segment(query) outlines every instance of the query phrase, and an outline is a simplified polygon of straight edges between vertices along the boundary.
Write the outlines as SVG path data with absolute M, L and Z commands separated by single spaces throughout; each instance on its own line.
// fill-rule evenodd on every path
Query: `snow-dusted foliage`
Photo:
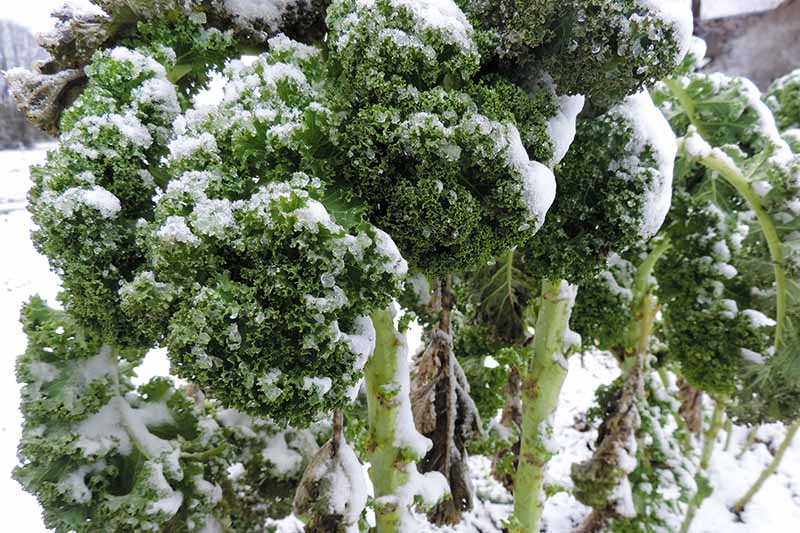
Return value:
M 385 0 L 366 2 L 342 0 L 333 3 L 328 15 L 333 101 L 346 112 L 340 119 L 342 126 L 331 141 L 335 152 L 334 169 L 364 202 L 368 217 L 396 240 L 401 251 L 413 267 L 438 274 L 473 266 L 532 236 L 542 224 L 555 195 L 555 180 L 549 167 L 556 145 L 561 154 L 570 141 L 564 135 L 552 140 L 547 124 L 559 113 L 559 102 L 547 88 L 524 89 L 501 75 L 478 76 L 479 56 L 473 28 L 452 0 L 412 2 Z M 562 118 L 568 127 L 575 114 L 568 111 Z
M 560 92 L 568 94 L 584 94 L 593 105 L 606 109 L 625 97 L 641 91 L 644 87 L 671 73 L 687 52 L 692 32 L 692 16 L 689 2 L 684 0 L 523 0 L 463 0 L 466 11 L 478 20 L 482 43 L 490 59 L 494 55 L 501 61 L 509 63 L 508 67 L 513 73 L 517 64 L 523 64 L 529 69 L 548 72 L 553 78 Z
M 251 67 L 232 65 L 223 103 L 215 110 L 191 110 L 179 119 L 176 135 L 169 145 L 168 172 L 174 177 L 157 203 L 152 223 L 138 227 L 148 253 L 149 268 L 121 288 L 122 308 L 156 331 L 163 332 L 176 373 L 196 383 L 227 404 L 249 412 L 282 420 L 307 421 L 317 414 L 346 403 L 375 340 L 368 313 L 389 303 L 408 267 L 387 234 L 366 223 L 349 224 L 345 216 L 339 223 L 320 180 L 302 171 L 313 170 L 312 147 L 302 141 L 314 129 L 303 126 L 327 114 L 300 65 L 318 63 L 318 52 L 293 42 L 278 41 L 277 51 L 260 57 Z
M 34 187 L 30 193 L 30 209 L 39 228 L 34 234 L 34 242 L 61 274 L 64 291 L 63 300 L 70 313 L 83 324 L 100 333 L 104 339 L 116 345 L 148 347 L 152 341 L 144 336 L 131 318 L 120 310 L 118 290 L 122 283 L 131 279 L 144 261 L 144 252 L 136 242 L 135 231 L 137 219 L 152 217 L 157 186 L 153 173 L 165 153 L 164 146 L 171 131 L 171 122 L 180 112 L 175 87 L 167 78 L 167 70 L 172 64 L 162 64 L 149 54 L 120 47 L 113 50 L 99 53 L 87 71 L 89 86 L 62 118 L 64 132 L 58 149 L 50 153 L 46 164 L 33 170 Z
M 212 421 L 200 414 L 190 398 L 174 388 L 168 379 L 157 378 L 136 389 L 130 382 L 133 370 L 144 353 L 133 350 L 118 350 L 91 337 L 64 312 L 51 309 L 35 297 L 24 309 L 23 322 L 29 341 L 28 349 L 17 361 L 17 375 L 22 385 L 22 409 L 25 416 L 24 434 L 19 450 L 21 465 L 15 469 L 14 476 L 26 489 L 36 494 L 44 510 L 45 525 L 58 531 L 161 531 L 169 527 L 190 531 L 211 530 L 220 526 L 222 489 L 213 480 L 201 456 L 211 448 L 209 438 L 203 436 L 202 427 Z
M 35 244 L 63 280 L 62 312 L 33 298 L 22 315 L 30 347 L 18 360 L 25 424 L 16 478 L 42 502 L 48 527 L 66 531 L 272 531 L 285 514 L 312 533 L 354 533 L 372 525 L 381 533 L 424 529 L 422 519 L 455 525 L 475 509 L 466 450 L 494 453 L 494 473 L 515 494 L 514 511 L 504 526 L 512 533 L 539 532 L 548 493 L 558 492 L 592 507 L 581 527 L 626 532 L 675 530 L 689 500 L 687 526 L 708 487 L 690 478 L 691 439 L 682 434 L 670 371 L 719 398 L 710 429 L 721 427 L 724 409 L 746 421 L 796 418 L 800 361 L 800 160 L 797 156 L 796 75 L 780 80 L 764 98 L 749 80 L 694 72 L 703 62 L 703 43 L 692 39 L 689 0 L 96 0 L 94 13 L 60 10 L 58 28 L 41 39 L 52 57 L 33 71 L 10 72 L 13 94 L 36 124 L 61 133 L 60 144 L 34 172 L 30 200 Z M 604 417 L 591 458 L 578 456 L 564 487 L 545 484 L 548 462 L 560 452 L 555 432 L 559 394 L 581 343 L 612 351 L 623 371 L 618 383 L 598 394 Z M 147 349 L 163 347 L 184 388 L 161 376 L 136 389 L 130 379 Z M 404 329 L 417 317 L 429 347 L 418 359 L 412 384 Z M 347 408 L 365 378 L 363 412 Z M 213 77 L 221 93 L 199 95 Z M 402 318 L 394 313 L 394 299 L 409 309 Z M 479 442 L 481 413 L 490 436 Z M 361 462 L 369 463 L 372 500 Z
M 677 149 L 675 136 L 647 93 L 643 92 L 627 98 L 604 114 L 593 118 L 579 118 L 576 138 L 571 149 L 557 168 L 558 186 L 576 194 L 559 194 L 543 228 L 525 247 L 530 270 L 541 278 L 580 281 L 594 277 L 604 267 L 607 255 L 611 252 L 622 253 L 629 247 L 654 235 L 662 224 L 669 208 L 672 189 L 673 163 Z
M 781 136 L 776 121 L 757 88 L 747 79 L 691 72 L 660 82 L 654 91 L 656 100 L 681 141 L 680 157 L 676 165 L 676 190 L 666 232 L 674 244 L 657 267 L 669 345 L 685 376 L 702 389 L 740 398 L 731 408 L 745 419 L 787 419 L 796 416 L 798 354 L 796 281 L 798 273 L 796 246 L 800 221 L 798 203 L 800 196 L 800 164 Z
M 631 447 L 634 452 L 625 458 L 629 469 L 620 488 L 615 488 L 615 494 L 625 497 L 619 499 L 617 515 L 609 520 L 607 530 L 614 533 L 653 532 L 665 533 L 679 531 L 684 518 L 687 502 L 698 490 L 695 480 L 696 466 L 691 456 L 690 437 L 678 415 L 679 402 L 675 398 L 676 391 L 669 381 L 669 374 L 650 371 L 645 379 L 644 394 L 636 406 L 640 424 Z M 619 381 L 609 387 L 598 389 L 597 399 L 598 405 L 590 410 L 590 416 L 602 418 L 620 387 Z
M 775 115 L 775 117 L 778 127 L 782 130 L 790 130 L 800 128 L 800 70 L 796 70 L 776 80 L 767 90 L 764 96 L 765 102 Z

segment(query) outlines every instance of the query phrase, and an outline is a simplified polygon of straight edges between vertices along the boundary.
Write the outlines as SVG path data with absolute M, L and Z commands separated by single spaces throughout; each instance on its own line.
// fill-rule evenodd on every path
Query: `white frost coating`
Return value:
M 216 237 L 221 239 L 227 237 L 227 231 L 235 225 L 231 202 L 226 199 L 219 199 L 207 200 L 202 200 L 196 204 L 190 218 L 193 229 L 203 235 Z
M 307 199 L 306 206 L 294 210 L 291 213 L 296 219 L 294 226 L 295 231 L 307 230 L 313 233 L 317 233 L 320 226 L 325 228 L 334 233 L 337 233 L 343 229 L 334 222 L 328 211 L 322 203 L 313 199 Z
M 445 497 L 450 491 L 446 478 L 440 472 L 429 472 L 423 475 L 419 473 L 414 463 L 408 463 L 404 468 L 408 480 L 395 490 L 394 494 L 383 496 L 376 499 L 376 503 L 396 506 L 399 511 L 398 530 L 404 532 L 409 531 L 423 531 L 410 509 L 412 508 L 417 497 L 421 499 L 423 504 L 428 507 L 435 505 Z
M 611 493 L 611 497 L 614 502 L 614 510 L 622 517 L 632 518 L 636 516 L 636 510 L 633 501 L 632 489 L 628 477 L 624 476 L 616 487 L 615 486 Z
M 536 161 L 531 161 L 522 143 L 518 129 L 512 125 L 506 125 L 506 133 L 507 151 L 509 164 L 520 172 L 522 180 L 522 197 L 532 220 L 536 223 L 533 232 L 537 232 L 544 222 L 547 213 L 555 199 L 556 189 L 556 181 L 552 170 L 543 164 Z
M 314 390 L 318 396 L 323 396 L 329 392 L 332 386 L 332 380 L 328 377 L 310 377 L 306 376 L 303 381 L 302 390 Z
M 678 44 L 679 52 L 676 62 L 682 61 L 691 46 L 693 30 L 693 18 L 691 0 L 637 0 L 640 4 L 654 12 L 661 19 L 674 29 L 676 40 Z
M 738 305 L 736 301 L 731 299 L 720 299 L 720 304 L 723 309 L 722 314 L 723 317 L 731 319 L 734 319 L 739 312 Z
M 155 488 L 159 494 L 159 499 L 149 504 L 146 510 L 147 514 L 155 514 L 162 513 L 172 517 L 180 508 L 183 502 L 183 496 L 182 492 L 173 490 L 164 476 L 163 467 L 160 463 L 150 463 L 150 475 L 148 481 Z
M 165 79 L 157 78 L 153 78 L 144 81 L 141 85 L 134 90 L 133 95 L 136 105 L 143 103 L 158 105 L 162 112 L 178 114 L 181 110 L 174 85 Z
M 576 135 L 576 123 L 577 115 L 583 110 L 585 99 L 583 95 L 564 95 L 558 97 L 559 108 L 557 114 L 548 121 L 547 130 L 553 144 L 553 158 L 549 164 L 550 168 L 561 162 L 567 153 Z
M 736 277 L 738 273 L 737 269 L 731 265 L 727 263 L 719 262 L 712 265 L 713 271 L 717 273 L 726 279 L 732 279 Z
M 659 175 L 653 177 L 653 182 L 647 185 L 645 192 L 645 202 L 643 212 L 643 218 L 640 228 L 640 235 L 647 240 L 657 233 L 664 221 L 671 205 L 673 172 L 678 147 L 676 138 L 667 120 L 654 104 L 647 91 L 643 91 L 625 99 L 621 104 L 614 108 L 614 112 L 619 113 L 628 120 L 633 130 L 633 137 L 625 150 L 639 157 L 648 145 L 656 161 Z
M 339 446 L 338 454 L 340 459 L 339 465 L 345 478 L 348 482 L 346 486 L 348 490 L 343 491 L 344 487 L 340 485 L 332 487 L 334 495 L 338 492 L 345 496 L 347 501 L 344 506 L 340 505 L 337 514 L 342 514 L 347 522 L 354 525 L 353 531 L 358 531 L 357 522 L 366 505 L 368 497 L 366 478 L 362 467 L 355 453 L 342 437 Z
M 393 444 L 396 448 L 410 450 L 413 455 L 420 458 L 424 457 L 433 445 L 431 441 L 417 431 L 413 419 L 410 398 L 410 389 L 408 347 L 406 336 L 395 330 L 394 333 L 397 344 L 395 373 L 391 384 L 396 392 L 395 398 L 399 401 L 395 423 Z M 412 463 L 412 467 L 416 472 L 416 468 Z
M 749 362 L 759 365 L 762 365 L 766 362 L 762 354 L 753 351 L 745 348 L 741 348 L 740 353 L 743 358 Z
M 607 287 L 612 293 L 620 296 L 624 299 L 629 302 L 633 300 L 633 294 L 631 289 L 621 286 L 611 271 L 606 270 L 600 273 L 599 277 L 606 282 Z
M 106 465 L 105 461 L 99 461 L 89 465 L 83 465 L 69 474 L 58 483 L 58 489 L 69 496 L 74 503 L 81 504 L 86 504 L 92 499 L 92 493 L 85 481 L 86 476 L 92 473 L 101 471 L 105 469 Z
M 691 157 L 695 159 L 702 159 L 710 156 L 713 151 L 711 145 L 700 136 L 695 126 L 690 126 L 685 137 L 683 137 L 681 141 L 683 150 Z
M 770 159 L 771 162 L 783 168 L 787 168 L 793 159 L 793 155 L 789 146 L 781 136 L 776 123 L 774 115 L 767 105 L 763 102 L 761 92 L 751 80 L 744 78 L 735 78 L 740 82 L 748 104 L 757 114 L 759 118 L 758 128 L 760 133 L 767 137 L 773 145 L 774 152 Z
M 188 158 L 198 151 L 202 150 L 213 154 L 217 153 L 217 146 L 215 137 L 211 133 L 205 132 L 197 136 L 187 136 L 181 135 L 170 142 L 168 148 L 170 153 L 169 158 L 173 162 Z
M 430 284 L 428 278 L 422 273 L 419 272 L 407 278 L 406 283 L 410 285 L 416 297 L 419 304 L 424 306 L 429 304 L 432 296 Z
M 375 245 L 379 253 L 388 259 L 384 265 L 388 272 L 398 276 L 405 276 L 408 271 L 408 263 L 402 256 L 396 245 L 390 236 L 382 230 L 376 227 L 375 230 Z
M 303 480 L 327 480 L 319 485 L 322 492 L 316 499 L 315 505 L 325 505 L 325 514 L 341 516 L 341 523 L 336 525 L 345 526 L 343 530 L 348 533 L 359 533 L 358 523 L 361 514 L 366 506 L 368 495 L 367 483 L 364 470 L 355 453 L 342 436 L 335 454 L 331 454 L 333 442 L 328 442 L 323 449 L 327 456 L 321 461 L 319 455 L 313 459 L 303 476 Z
M 118 198 L 112 193 L 101 186 L 96 185 L 90 189 L 75 187 L 67 189 L 56 198 L 53 203 L 54 208 L 61 212 L 67 217 L 72 217 L 76 210 L 83 206 L 88 206 L 98 211 L 103 218 L 110 219 L 115 217 L 121 210 L 121 204 Z
M 483 367 L 485 368 L 492 369 L 497 368 L 501 365 L 500 364 L 494 357 L 490 356 L 486 356 L 484 359 L 483 363 Z
M 578 291 L 578 285 L 572 285 L 565 280 L 561 280 L 561 285 L 560 283 L 559 290 L 558 299 L 566 301 L 570 303 L 570 307 L 574 304 Z
M 176 243 L 195 244 L 199 243 L 199 239 L 192 232 L 186 223 L 184 217 L 172 215 L 168 217 L 162 226 L 158 229 L 157 236 L 165 242 Z
M 702 63 L 706 56 L 707 52 L 707 43 L 701 37 L 693 36 L 690 41 L 689 48 L 687 55 L 693 56 L 698 64 L 702 64 Z
M 416 26 L 415 30 L 419 33 L 429 30 L 440 32 L 444 35 L 449 43 L 456 46 L 465 51 L 474 51 L 476 47 L 473 38 L 473 29 L 462 10 L 451 0 L 390 0 L 390 5 L 395 9 L 406 8 L 412 15 Z M 358 6 L 373 10 L 377 4 L 376 0 L 357 0 Z
M 305 0 L 223 0 L 223 7 L 247 29 L 252 24 L 259 21 L 267 25 L 268 29 L 272 31 L 278 29 L 281 20 L 285 13 L 296 4 L 305 3 Z
M 302 467 L 303 460 L 303 456 L 295 450 L 291 449 L 288 445 L 285 438 L 286 432 L 282 431 L 270 439 L 262 453 L 262 458 L 272 464 L 271 473 L 278 478 L 283 478 L 297 474 Z
M 246 472 L 244 465 L 240 462 L 236 462 L 231 465 L 227 468 L 228 480 L 235 481 L 242 477 Z
M 773 327 L 776 325 L 776 321 L 770 318 L 763 313 L 759 311 L 752 309 L 746 309 L 741 312 L 748 318 L 753 326 L 757 328 L 769 327 Z
M 148 148 L 153 142 L 152 136 L 148 130 L 138 118 L 130 112 L 124 115 L 116 114 L 105 115 L 101 117 L 91 116 L 81 120 L 81 124 L 89 124 L 90 128 L 108 126 L 116 128 L 124 138 L 128 140 L 134 145 L 144 148 Z
M 317 48 L 289 39 L 285 34 L 281 33 L 267 40 L 267 42 L 270 52 L 291 52 L 298 60 L 306 60 L 320 55 L 321 50 Z
M 116 47 L 110 51 L 110 57 L 116 61 L 127 62 L 131 64 L 134 68 L 132 73 L 134 78 L 138 77 L 144 72 L 153 72 L 157 78 L 166 78 L 167 74 L 165 68 L 153 58 L 140 53 L 125 47 Z
M 580 334 L 572 330 L 568 326 L 564 333 L 563 342 L 563 353 L 567 353 L 574 348 L 576 350 L 580 350 L 582 343 L 582 338 Z M 566 369 L 568 370 L 568 364 Z
M 353 371 L 358 372 L 362 370 L 368 359 L 374 350 L 376 342 L 376 332 L 371 318 L 367 316 L 363 316 L 358 318 L 354 321 L 352 333 L 343 333 L 343 337 L 350 343 L 351 351 L 357 356 Z
M 134 409 L 121 397 L 115 396 L 99 411 L 79 424 L 77 430 L 79 437 L 74 445 L 83 452 L 84 457 L 98 454 L 103 455 L 116 448 L 121 455 L 129 455 L 133 449 L 133 442 L 151 457 L 158 457 L 171 453 L 173 449 L 170 443 L 155 436 L 147 429 L 148 425 L 173 422 L 164 404 L 145 404 L 141 409 Z
M 198 492 L 204 495 L 212 505 L 217 503 L 222 500 L 223 493 L 222 492 L 222 488 L 217 484 L 209 482 L 199 475 L 195 475 L 193 478 L 194 484 Z

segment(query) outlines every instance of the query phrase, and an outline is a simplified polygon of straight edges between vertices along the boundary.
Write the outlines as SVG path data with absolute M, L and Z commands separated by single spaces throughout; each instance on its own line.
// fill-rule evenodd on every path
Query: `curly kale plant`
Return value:
M 796 70 L 774 81 L 767 90 L 764 97 L 765 102 L 775 115 L 776 122 L 780 130 L 792 130 L 800 128 L 800 70 Z
M 691 13 L 682 0 L 570 0 L 559 2 L 549 0 L 461 0 L 467 12 L 478 21 L 478 26 L 484 33 L 480 39 L 489 53 L 508 65 L 500 68 L 514 72 L 519 63 L 535 71 L 549 73 L 561 94 L 585 94 L 592 106 L 604 110 L 671 73 L 684 57 L 688 48 L 692 25 Z
M 689 380 L 699 387 L 721 395 L 739 398 L 730 407 L 744 420 L 796 418 L 798 390 L 793 381 L 798 374 L 796 282 L 798 274 L 795 242 L 800 188 L 797 159 L 779 133 L 775 120 L 756 87 L 749 80 L 716 74 L 694 73 L 666 80 L 656 88 L 656 98 L 681 140 L 682 151 L 676 174 L 677 195 L 666 231 L 674 243 L 658 274 L 661 283 L 667 323 L 667 341 Z
M 530 271 L 545 279 L 566 279 L 574 283 L 594 277 L 604 267 L 609 252 L 621 252 L 656 233 L 665 219 L 669 206 L 672 187 L 673 162 L 677 148 L 674 135 L 646 92 L 629 97 L 599 117 L 579 120 L 576 138 L 566 157 L 557 168 L 558 185 L 571 193 L 558 196 L 541 231 L 524 247 Z
M 214 468 L 201 458 L 213 448 L 212 436 L 205 431 L 211 421 L 196 409 L 194 402 L 163 378 L 156 378 L 138 389 L 131 384 L 133 370 L 143 355 L 142 351 L 116 349 L 91 337 L 65 312 L 52 309 L 35 297 L 24 309 L 22 321 L 29 340 L 27 351 L 17 361 L 18 380 L 22 385 L 22 409 L 25 420 L 19 451 L 21 462 L 13 476 L 29 491 L 36 494 L 44 510 L 45 525 L 59 532 L 76 531 L 192 531 L 220 526 L 225 516 L 220 504 L 223 490 L 214 481 Z
M 407 266 L 387 234 L 365 223 L 342 227 L 326 207 L 322 182 L 301 171 L 311 165 L 303 139 L 314 132 L 303 123 L 313 123 L 313 116 L 326 114 L 299 64 L 313 65 L 319 51 L 285 40 L 274 40 L 275 51 L 261 57 L 251 67 L 233 66 L 224 102 L 214 111 L 188 113 L 175 139 L 170 143 L 169 171 L 175 176 L 157 202 L 153 223 L 139 228 L 149 254 L 150 267 L 121 289 L 124 309 L 143 320 L 156 319 L 153 330 L 168 331 L 165 341 L 177 373 L 193 381 L 224 402 L 251 413 L 305 422 L 320 412 L 344 405 L 372 348 L 375 334 L 367 314 L 386 305 L 397 291 Z
M 112 344 L 148 347 L 152 342 L 129 316 L 120 310 L 118 290 L 121 284 L 131 279 L 144 260 L 144 252 L 136 241 L 136 222 L 153 216 L 153 198 L 158 186 L 156 180 L 173 121 L 180 112 L 175 86 L 167 80 L 167 69 L 151 55 L 125 48 L 117 48 L 111 51 L 98 52 L 87 71 L 90 82 L 85 92 L 63 116 L 63 134 L 59 148 L 49 154 L 45 164 L 32 170 L 34 185 L 30 193 L 30 210 L 39 229 L 33 235 L 34 243 L 61 275 L 67 309 L 83 324 L 101 333 Z M 171 56 L 165 48 L 160 58 L 167 62 Z
M 473 30 L 463 13 L 452 2 L 380 0 L 365 2 L 344 0 L 332 4 L 328 17 L 332 101 L 343 110 L 331 141 L 333 171 L 347 182 L 364 205 L 369 220 L 391 234 L 402 253 L 414 268 L 439 275 L 479 264 L 513 245 L 522 243 L 541 226 L 555 193 L 554 177 L 549 168 L 558 139 L 552 137 L 547 125 L 559 116 L 558 100 L 548 88 L 525 89 L 500 76 L 478 78 L 479 58 Z

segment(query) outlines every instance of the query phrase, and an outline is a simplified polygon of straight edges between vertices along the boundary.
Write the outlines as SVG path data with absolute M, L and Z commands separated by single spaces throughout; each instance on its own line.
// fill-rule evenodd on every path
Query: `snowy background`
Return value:
M 25 338 L 17 321 L 21 304 L 35 292 L 52 302 L 58 290 L 58 279 L 49 270 L 46 260 L 35 252 L 29 237 L 33 225 L 25 208 L 25 197 L 30 184 L 27 167 L 43 160 L 47 145 L 25 151 L 0 151 L 0 252 L 0 354 L 0 514 L 8 531 L 26 533 L 44 532 L 36 499 L 22 491 L 9 475 L 16 462 L 16 446 L 20 436 L 19 391 L 14 375 L 14 359 L 25 347 Z M 735 427 L 730 449 L 722 451 L 726 435 L 722 432 L 711 466 L 711 479 L 716 491 L 701 507 L 691 533 L 800 533 L 800 439 L 795 440 L 776 475 L 772 476 L 740 518 L 727 510 L 744 492 L 772 458 L 771 454 L 783 438 L 784 430 L 779 424 L 761 427 L 756 442 L 740 459 L 736 459 L 748 430 Z M 574 426 L 575 419 L 591 405 L 593 393 L 598 385 L 611 382 L 618 371 L 612 360 L 599 354 L 588 354 L 582 358 L 574 356 L 556 419 L 557 438 L 563 450 L 552 462 L 549 473 L 551 483 L 569 485 L 569 468 L 573 462 L 585 459 L 590 453 L 589 444 L 597 435 L 593 432 L 578 432 Z M 489 461 L 474 457 L 471 461 L 478 495 L 482 495 L 496 503 L 480 504 L 457 531 L 491 533 L 510 509 L 510 496 L 488 478 Z M 12 4 L 12 0 L 1 0 L 0 19 L 11 19 L 35 31 L 44 31 L 53 24 L 48 12 L 64 2 L 60 0 L 31 0 Z M 588 511 L 564 492 L 548 500 L 545 517 L 548 532 L 567 533 Z M 703 18 L 712 18 L 776 7 L 782 0 L 704 0 Z M 162 354 L 152 354 L 146 362 L 139 379 L 166 374 L 168 366 Z M 86 0 L 72 0 L 72 3 L 86 4 Z

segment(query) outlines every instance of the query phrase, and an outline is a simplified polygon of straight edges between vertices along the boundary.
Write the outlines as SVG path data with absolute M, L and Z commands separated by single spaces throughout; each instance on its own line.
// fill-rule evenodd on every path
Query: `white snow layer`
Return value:
M 557 114 L 548 121 L 547 130 L 553 144 L 553 158 L 549 166 L 551 168 L 563 160 L 567 153 L 576 135 L 576 122 L 577 116 L 582 110 L 586 99 L 581 95 L 564 95 L 558 97 L 559 107 Z
M 532 219 L 536 224 L 532 231 L 537 232 L 544 222 L 546 215 L 555 199 L 556 191 L 556 181 L 552 169 L 539 162 L 530 160 L 527 152 L 522 143 L 518 129 L 512 125 L 506 125 L 506 131 L 507 151 L 510 165 L 521 174 L 522 198 Z
M 679 47 L 679 55 L 676 62 L 680 62 L 685 56 L 689 49 L 693 32 L 692 0 L 638 0 L 638 2 L 658 14 L 658 16 L 674 29 Z
M 625 98 L 625 101 L 614 109 L 624 116 L 630 123 L 633 129 L 633 137 L 627 148 L 628 152 L 641 155 L 647 146 L 650 147 L 658 167 L 658 176 L 654 176 L 654 182 L 649 185 L 645 192 L 645 202 L 642 222 L 640 228 L 640 234 L 645 240 L 656 234 L 663 224 L 671 204 L 673 170 L 678 147 L 677 140 L 668 122 L 652 101 L 647 90 Z
M 224 8 L 241 23 L 244 28 L 248 29 L 255 23 L 260 22 L 266 25 L 268 29 L 273 31 L 277 29 L 284 14 L 297 4 L 307 4 L 306 0 L 223 0 Z
M 406 8 L 412 15 L 416 26 L 417 32 L 421 33 L 426 30 L 432 30 L 440 32 L 447 38 L 450 43 L 459 47 L 463 50 L 473 50 L 475 45 L 472 39 L 473 29 L 466 16 L 453 0 L 390 0 L 391 6 L 396 9 Z M 373 8 L 377 4 L 377 0 L 358 0 L 358 4 L 367 8 Z

